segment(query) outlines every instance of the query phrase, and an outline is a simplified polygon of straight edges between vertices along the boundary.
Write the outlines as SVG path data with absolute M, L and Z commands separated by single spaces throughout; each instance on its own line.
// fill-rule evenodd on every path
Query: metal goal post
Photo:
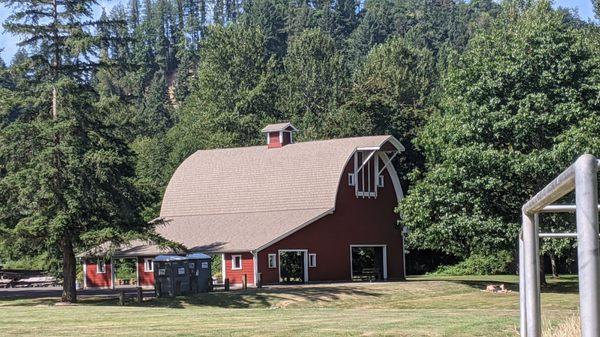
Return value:
M 521 337 L 541 337 L 541 313 L 539 267 L 539 237 L 577 237 L 578 246 L 577 250 L 578 260 L 581 337 L 600 337 L 600 268 L 598 214 L 600 207 L 598 203 L 598 173 L 600 162 L 597 158 L 586 153 L 580 157 L 569 167 L 526 203 L 522 206 L 522 226 L 519 238 L 519 281 L 520 303 L 520 331 Z M 577 233 L 539 233 L 538 213 L 555 213 L 557 212 L 572 212 L 576 213 Z M 576 205 L 550 205 L 554 202 L 575 189 Z

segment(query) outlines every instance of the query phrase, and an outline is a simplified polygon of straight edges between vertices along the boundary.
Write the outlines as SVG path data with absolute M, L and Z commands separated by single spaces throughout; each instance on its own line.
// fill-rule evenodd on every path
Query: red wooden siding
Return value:
M 247 280 L 248 284 L 254 284 L 254 266 L 253 255 L 250 253 L 225 253 L 225 259 L 226 275 L 225 277 L 229 279 L 230 284 L 242 284 L 242 278 L 245 273 L 247 276 Z M 234 270 L 232 268 L 232 256 L 241 254 L 242 258 L 242 269 Z
M 279 134 L 279 132 L 272 132 L 268 133 L 268 148 L 277 148 L 291 143 L 292 139 L 291 138 L 291 132 L 286 131 L 282 131 L 282 141 L 280 141 Z
M 317 257 L 317 266 L 313 268 L 308 268 L 309 281 L 351 280 L 350 244 L 387 244 L 387 263 L 388 279 L 400 279 L 404 278 L 403 259 L 403 251 L 401 231 L 395 227 L 399 216 L 393 211 L 397 205 L 397 199 L 391 179 L 386 169 L 383 173 L 384 177 L 384 187 L 378 189 L 378 198 L 359 198 L 355 197 L 354 187 L 348 185 L 348 173 L 352 173 L 353 165 L 352 159 L 345 169 L 339 184 L 335 212 L 320 219 L 278 242 L 264 249 L 258 253 L 258 270 L 261 274 L 263 283 L 275 283 L 279 281 L 278 268 L 268 268 L 268 254 L 273 253 L 277 254 L 279 249 L 308 249 L 308 253 L 315 253 Z M 378 165 L 383 166 L 381 160 Z
M 138 257 L 138 265 L 137 263 L 138 268 L 139 286 L 154 286 L 155 282 L 154 277 L 154 273 L 152 272 L 146 272 L 145 269 L 145 258 L 153 258 L 151 257 Z
M 279 139 L 279 132 L 270 132 L 269 135 L 268 148 L 272 148 L 281 147 L 282 145 Z
M 85 283 L 87 288 L 106 287 L 111 287 L 111 271 L 112 265 L 108 262 L 106 262 L 105 267 L 105 273 L 97 273 L 97 264 L 96 260 L 86 260 L 86 274 L 84 277 L 86 278 Z

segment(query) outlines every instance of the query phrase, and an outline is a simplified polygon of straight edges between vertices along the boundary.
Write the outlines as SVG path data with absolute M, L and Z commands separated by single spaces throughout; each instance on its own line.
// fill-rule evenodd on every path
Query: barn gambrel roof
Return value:
M 334 211 L 338 187 L 344 168 L 357 149 L 379 149 L 385 147 L 403 151 L 402 145 L 392 136 L 370 136 L 296 143 L 273 149 L 261 146 L 198 151 L 186 159 L 174 173 L 165 191 L 160 215 L 163 222 L 157 229 L 162 236 L 172 241 L 178 242 L 193 250 L 208 252 L 231 252 L 256 251 L 280 239 Z

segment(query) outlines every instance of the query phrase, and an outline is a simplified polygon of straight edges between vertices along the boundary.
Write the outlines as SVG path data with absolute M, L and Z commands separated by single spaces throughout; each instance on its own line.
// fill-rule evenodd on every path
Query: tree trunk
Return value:
M 57 91 L 56 86 L 53 86 L 52 89 L 52 119 L 55 120 L 58 118 L 57 105 Z
M 76 285 L 76 263 L 75 256 L 73 250 L 73 246 L 70 238 L 64 238 L 62 243 L 63 257 L 63 290 L 62 294 L 61 301 L 66 302 L 73 303 L 77 302 Z
M 53 31 L 54 53 L 54 59 L 52 67 L 53 71 L 53 75 L 52 98 L 52 119 L 55 120 L 58 118 L 57 104 L 57 92 L 56 83 L 58 79 L 59 69 L 61 66 L 60 55 L 61 57 L 60 48 L 61 42 L 59 39 L 59 32 L 57 28 L 60 24 L 59 19 L 58 4 L 57 0 L 52 0 L 53 10 L 52 14 L 53 18 Z
M 551 265 L 552 276 L 553 278 L 557 278 L 559 277 L 558 272 L 557 264 L 555 255 L 553 254 L 549 254 Z
M 541 255 L 540 258 L 540 268 L 539 273 L 540 284 L 541 286 L 545 286 L 547 285 L 545 269 L 545 260 L 544 255 Z

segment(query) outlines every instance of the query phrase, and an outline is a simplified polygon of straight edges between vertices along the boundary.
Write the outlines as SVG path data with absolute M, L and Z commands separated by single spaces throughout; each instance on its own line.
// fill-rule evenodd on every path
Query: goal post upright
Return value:
M 577 233 L 542 233 L 543 237 L 551 238 L 564 237 L 577 237 L 578 243 L 578 261 L 581 337 L 600 337 L 600 269 L 598 215 L 600 208 L 598 201 L 598 181 L 597 177 L 600 161 L 594 156 L 587 154 L 582 156 L 527 202 L 522 206 L 522 227 L 519 236 L 519 255 L 520 331 L 521 337 L 539 337 L 541 333 L 541 312 L 539 262 L 539 213 L 570 212 L 576 212 Z M 550 205 L 554 202 L 575 189 L 576 205 Z
M 598 230 L 598 190 L 597 183 L 598 161 L 592 155 L 584 155 L 579 158 L 576 163 L 575 181 L 577 234 L 578 249 L 577 247 L 579 278 L 580 310 L 580 320 L 582 337 L 600 337 L 599 317 L 600 313 L 600 266 Z

